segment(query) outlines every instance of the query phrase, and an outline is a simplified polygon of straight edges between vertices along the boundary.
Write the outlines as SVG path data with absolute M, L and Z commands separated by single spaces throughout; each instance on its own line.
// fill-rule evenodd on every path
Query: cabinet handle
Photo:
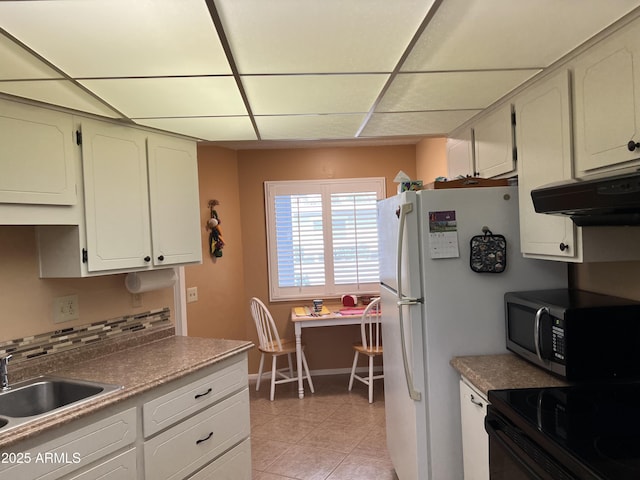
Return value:
M 196 445 L 200 444 L 201 443 L 205 442 L 210 439 L 213 435 L 213 432 L 210 432 L 206 438 L 200 439 L 196 441 Z
M 151 261 L 151 257 L 150 256 L 146 256 L 145 258 L 144 256 L 144 261 L 147 262 Z
M 630 141 L 629 141 L 627 146 L 629 151 L 633 152 L 636 148 L 640 149 L 640 142 L 635 142 L 632 140 Z
M 165 260 L 164 259 L 164 257 L 165 256 L 162 255 L 158 256 L 158 260 L 161 261 Z
M 480 407 L 484 407 L 484 404 L 481 402 L 475 399 L 474 395 L 472 393 L 470 396 L 470 401 L 475 405 Z
M 206 392 L 199 394 L 195 395 L 194 399 L 197 399 L 205 396 L 212 392 L 212 388 L 209 388 Z
M 569 245 L 564 243 L 560 243 L 559 247 L 561 251 L 565 252 L 564 251 L 569 249 Z

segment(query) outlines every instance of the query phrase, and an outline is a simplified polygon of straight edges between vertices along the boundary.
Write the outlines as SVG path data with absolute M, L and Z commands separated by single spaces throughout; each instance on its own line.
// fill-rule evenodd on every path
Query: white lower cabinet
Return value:
M 203 469 L 191 477 L 188 480 L 225 480 L 250 479 L 252 474 L 251 469 L 251 457 L 250 440 L 249 438 L 232 450 L 226 453 Z
M 247 353 L 243 352 L 186 376 L 127 399 L 122 402 L 72 423 L 61 426 L 58 433 L 51 431 L 0 450 L 0 479 L 41 480 L 151 480 L 180 479 L 251 480 L 250 422 L 247 365 Z
M 71 472 L 78 471 L 94 462 L 105 458 L 115 452 L 134 443 L 136 439 L 137 425 L 136 408 L 130 408 L 124 411 L 85 426 L 61 436 L 31 447 L 26 448 L 20 444 L 6 450 L 1 450 L 0 454 L 7 462 L 0 462 L 0 478 L 14 478 L 24 480 L 56 480 Z M 96 478 L 88 475 L 87 479 Z
M 488 402 L 484 396 L 463 379 L 460 384 L 461 417 L 464 475 L 464 480 L 489 480 L 489 440 L 484 425 Z
M 144 447 L 145 470 L 146 478 L 156 480 L 181 480 L 249 437 L 250 432 L 249 413 L 249 398 L 248 389 L 246 388 L 231 397 L 165 431 L 152 439 L 145 442 Z
M 131 447 L 130 449 L 83 472 L 76 475 L 72 475 L 68 480 L 138 480 L 137 460 L 136 449 Z

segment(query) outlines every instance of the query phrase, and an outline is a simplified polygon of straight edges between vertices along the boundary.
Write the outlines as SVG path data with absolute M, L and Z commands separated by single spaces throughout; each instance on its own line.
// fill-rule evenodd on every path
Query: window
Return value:
M 265 182 L 270 294 L 271 300 L 337 296 L 349 293 L 374 293 L 378 291 L 379 275 L 378 269 L 377 200 L 384 198 L 385 178 L 365 178 L 337 180 Z

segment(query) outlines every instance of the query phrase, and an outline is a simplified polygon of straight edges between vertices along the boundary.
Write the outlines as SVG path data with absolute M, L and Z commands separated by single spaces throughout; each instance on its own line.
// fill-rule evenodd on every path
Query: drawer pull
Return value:
M 200 439 L 196 441 L 196 445 L 200 444 L 207 441 L 208 440 L 213 436 L 213 432 L 210 432 L 206 438 Z
M 471 393 L 470 398 L 471 403 L 472 403 L 477 406 L 482 407 L 484 406 L 483 403 L 475 399 L 474 395 L 472 394 Z
M 194 399 L 197 399 L 205 396 L 211 393 L 212 392 L 212 388 L 210 388 L 204 393 L 203 393 L 195 395 Z

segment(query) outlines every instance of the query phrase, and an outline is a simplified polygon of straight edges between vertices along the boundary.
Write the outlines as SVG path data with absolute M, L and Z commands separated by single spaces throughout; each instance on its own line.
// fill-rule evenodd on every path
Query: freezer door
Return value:
M 398 290 L 399 280 L 402 288 L 401 296 L 411 298 L 421 298 L 419 231 L 418 226 L 418 213 L 415 192 L 405 192 L 401 194 L 378 202 L 378 227 L 380 266 L 380 282 L 393 290 Z M 398 239 L 402 239 L 400 245 Z
M 382 327 L 384 351 L 384 373 L 386 430 L 388 450 L 399 480 L 428 479 L 429 452 L 427 433 L 427 407 L 424 385 L 423 327 L 420 305 L 409 305 L 401 306 L 404 322 L 400 322 L 397 293 L 383 286 L 381 290 L 382 314 Z M 408 390 L 402 349 L 404 345 L 414 388 L 419 393 L 418 400 L 413 399 Z

